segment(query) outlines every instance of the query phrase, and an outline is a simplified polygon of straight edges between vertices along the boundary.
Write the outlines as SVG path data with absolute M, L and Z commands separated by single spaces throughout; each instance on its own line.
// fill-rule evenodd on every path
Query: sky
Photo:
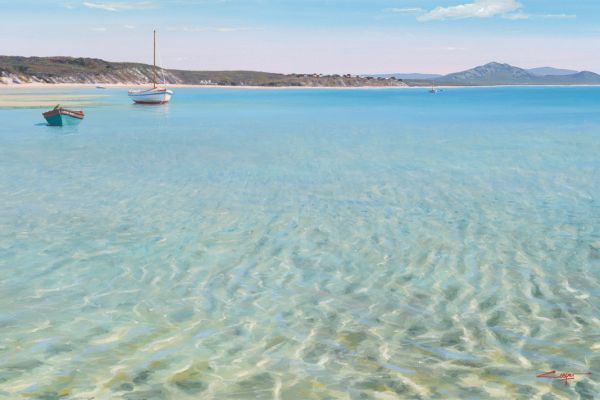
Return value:
M 166 68 L 202 70 L 254 70 L 289 73 L 350 73 L 354 74 L 411 72 L 448 73 L 466 69 L 492 61 L 504 62 L 526 68 L 548 66 L 600 72 L 600 0 L 222 0 L 0 0 L 0 55 L 94 57 L 114 61 L 152 62 L 152 30 L 157 29 L 159 63 Z

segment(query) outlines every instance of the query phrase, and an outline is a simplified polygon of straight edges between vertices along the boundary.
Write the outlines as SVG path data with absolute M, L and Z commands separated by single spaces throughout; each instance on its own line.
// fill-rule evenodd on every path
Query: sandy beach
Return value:
M 178 84 L 168 84 L 168 88 L 193 88 L 236 89 L 248 89 L 257 90 L 262 89 L 266 90 L 281 89 L 289 90 L 294 89 L 374 89 L 401 89 L 412 88 L 408 86 L 349 86 L 345 87 L 339 86 L 254 86 L 246 85 L 242 86 L 226 85 L 200 85 Z M 150 84 L 104 84 L 100 83 L 94 84 L 68 83 L 59 83 L 55 84 L 43 83 L 33 83 L 11 84 L 0 84 L 0 89 L 50 89 L 54 88 L 59 89 L 93 89 L 99 86 L 105 88 L 148 88 Z
M 344 89 L 426 89 L 430 86 L 333 86 L 262 86 L 240 85 L 236 86 L 232 85 L 201 85 L 179 84 L 168 84 L 168 88 L 185 88 L 230 89 L 273 90 L 281 89 L 290 90 L 299 89 L 297 90 L 317 89 L 333 89 L 337 90 Z M 150 84 L 108 84 L 98 83 L 94 84 L 72 83 L 24 83 L 18 84 L 10 83 L 8 84 L 0 84 L 0 94 L 2 89 L 93 89 L 98 87 L 107 88 L 148 88 Z M 585 87 L 600 86 L 600 85 L 583 84 L 563 85 L 531 85 L 526 85 L 436 85 L 437 89 L 471 88 L 515 87 Z

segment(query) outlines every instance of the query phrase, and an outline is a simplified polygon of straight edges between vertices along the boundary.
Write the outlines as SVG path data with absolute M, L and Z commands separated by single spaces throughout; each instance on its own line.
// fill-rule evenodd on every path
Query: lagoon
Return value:
M 169 106 L 131 105 L 124 89 L 34 89 L 27 95 L 60 96 L 84 103 L 86 117 L 77 128 L 46 127 L 39 107 L 0 107 L 0 398 L 140 399 L 410 399 L 557 398 L 590 399 L 600 391 L 600 308 L 600 89 L 592 87 L 454 88 L 432 96 L 426 89 L 285 90 L 177 89 Z M 565 384 L 535 376 L 548 370 L 595 373 Z M 2 89 L 0 97 L 16 93 Z

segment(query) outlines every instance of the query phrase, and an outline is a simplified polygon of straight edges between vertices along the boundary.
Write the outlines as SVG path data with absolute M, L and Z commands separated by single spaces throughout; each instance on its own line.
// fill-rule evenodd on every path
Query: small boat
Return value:
M 78 124 L 84 117 L 83 111 L 77 110 L 71 110 L 60 107 L 60 105 L 58 105 L 53 109 L 42 114 L 50 126 L 56 126 L 71 125 Z
M 432 86 L 430 90 L 429 89 L 429 93 L 433 94 L 437 94 L 437 93 L 441 92 L 441 90 L 436 88 L 433 83 L 432 81 Z
M 106 87 L 102 86 L 96 86 L 96 89 L 106 89 Z
M 173 93 L 172 91 L 165 88 L 151 88 L 153 89 L 141 90 L 130 90 L 128 93 L 129 97 L 137 104 L 164 104 L 169 102 Z
M 172 91 L 167 89 L 166 87 L 162 88 L 157 87 L 156 80 L 156 31 L 154 31 L 154 46 L 153 69 L 153 86 L 151 89 L 141 90 L 129 90 L 128 95 L 136 104 L 164 104 L 169 102 L 173 93 Z

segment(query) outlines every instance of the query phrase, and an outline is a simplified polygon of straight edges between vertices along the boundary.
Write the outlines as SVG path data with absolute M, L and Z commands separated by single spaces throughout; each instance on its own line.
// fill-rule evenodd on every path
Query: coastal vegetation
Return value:
M 51 57 L 30 57 L 0 56 L 0 83 L 8 84 L 31 83 L 70 83 L 93 84 L 149 84 L 152 80 L 152 66 L 140 63 L 110 62 L 93 58 Z M 374 87 L 407 86 L 404 82 L 395 78 L 367 77 L 348 75 L 296 74 L 285 74 L 250 71 L 191 71 L 168 69 L 161 69 L 158 76 L 168 84 L 247 86 L 282 87 L 286 86 L 309 87 L 355 87 L 370 86 Z

